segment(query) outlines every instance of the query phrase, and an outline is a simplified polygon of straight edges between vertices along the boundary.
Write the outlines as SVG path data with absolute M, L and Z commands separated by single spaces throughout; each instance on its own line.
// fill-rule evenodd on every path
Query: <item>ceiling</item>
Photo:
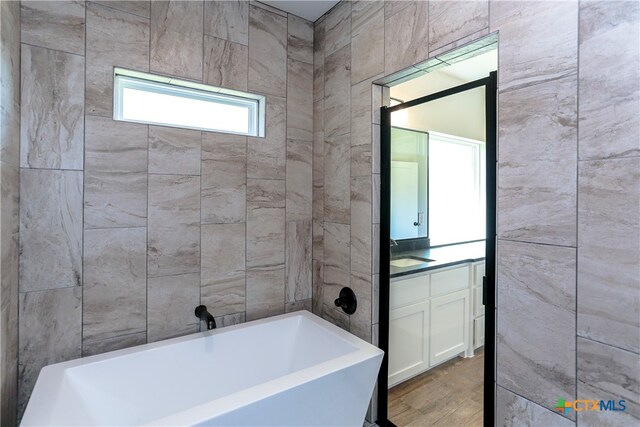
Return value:
M 263 3 L 303 18 L 312 22 L 314 22 L 340 1 L 328 0 L 260 0 Z

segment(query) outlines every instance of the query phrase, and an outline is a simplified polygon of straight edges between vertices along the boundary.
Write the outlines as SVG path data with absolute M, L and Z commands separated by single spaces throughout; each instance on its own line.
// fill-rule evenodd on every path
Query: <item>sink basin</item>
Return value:
M 398 267 L 402 268 L 406 267 L 410 267 L 425 263 L 435 261 L 431 259 L 417 257 L 409 256 L 410 257 L 405 257 L 394 259 L 390 261 L 390 265 L 394 267 Z

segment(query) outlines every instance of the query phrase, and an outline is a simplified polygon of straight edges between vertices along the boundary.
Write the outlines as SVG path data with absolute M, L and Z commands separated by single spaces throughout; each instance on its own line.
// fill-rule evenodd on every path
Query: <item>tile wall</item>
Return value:
M 575 415 L 561 416 L 552 409 L 559 396 L 569 400 L 577 397 L 626 399 L 629 409 L 624 413 L 578 415 L 578 424 L 633 423 L 640 419 L 638 405 L 639 381 L 640 242 L 640 146 L 638 110 L 640 87 L 638 42 L 640 11 L 636 3 L 622 2 L 387 1 L 383 2 L 342 2 L 314 24 L 314 310 L 365 339 L 376 341 L 378 272 L 376 251 L 379 219 L 379 123 L 376 113 L 383 95 L 371 82 L 491 33 L 499 34 L 499 94 L 497 380 L 498 425 L 512 425 L 525 419 L 530 425 L 575 425 Z M 349 317 L 331 305 L 342 286 L 350 285 L 363 303 L 373 307 Z
M 258 3 L 205 1 L 107 2 L 56 1 L 52 2 L 21 2 L 22 104 L 19 159 L 15 149 L 15 180 L 20 165 L 20 189 L 19 401 L 22 412 L 42 365 L 195 332 L 200 327 L 192 312 L 199 303 L 205 304 L 221 326 L 311 307 L 313 103 L 313 23 Z M 112 121 L 112 68 L 116 66 L 267 95 L 266 138 L 256 138 Z

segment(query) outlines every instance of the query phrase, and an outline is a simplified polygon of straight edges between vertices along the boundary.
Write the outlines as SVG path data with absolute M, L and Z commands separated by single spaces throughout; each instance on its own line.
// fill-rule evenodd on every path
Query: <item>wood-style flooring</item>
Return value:
M 389 420 L 399 427 L 417 426 L 424 427 L 431 426 L 454 427 L 482 427 L 483 415 L 484 352 L 482 347 L 475 352 L 475 357 L 466 359 L 458 357 L 390 389 L 388 396 L 388 412 Z

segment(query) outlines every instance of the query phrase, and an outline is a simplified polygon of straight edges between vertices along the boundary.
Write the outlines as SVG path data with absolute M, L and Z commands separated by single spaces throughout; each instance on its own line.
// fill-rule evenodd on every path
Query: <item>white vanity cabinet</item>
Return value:
M 472 263 L 473 275 L 473 333 L 473 348 L 476 349 L 484 345 L 485 338 L 484 334 L 485 328 L 485 307 L 482 302 L 483 280 L 485 273 L 485 261 Z
M 471 264 L 468 263 L 391 279 L 390 289 L 389 338 L 389 388 L 441 363 L 461 353 L 471 355 L 468 350 L 472 348 L 472 329 Z

